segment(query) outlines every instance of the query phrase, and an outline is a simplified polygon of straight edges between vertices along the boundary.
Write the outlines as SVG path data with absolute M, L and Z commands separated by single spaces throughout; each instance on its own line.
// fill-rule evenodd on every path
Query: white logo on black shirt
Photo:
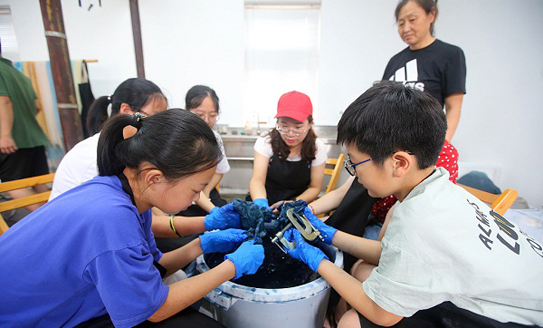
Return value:
M 408 62 L 407 62 L 405 66 L 399 69 L 395 72 L 393 76 L 391 76 L 389 80 L 398 82 L 402 82 L 406 86 L 420 91 L 424 91 L 425 86 L 423 82 L 418 82 L 418 72 L 417 59 L 414 59 Z

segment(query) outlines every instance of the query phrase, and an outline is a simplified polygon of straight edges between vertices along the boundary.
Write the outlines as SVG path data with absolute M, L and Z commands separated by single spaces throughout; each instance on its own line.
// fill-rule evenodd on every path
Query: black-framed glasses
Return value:
M 369 158 L 360 162 L 356 163 L 352 163 L 352 162 L 349 156 L 345 161 L 345 166 L 344 166 L 346 170 L 351 176 L 355 176 L 356 174 L 356 166 L 363 164 L 372 160 L 372 158 Z M 389 156 L 395 154 L 397 151 L 384 155 L 375 158 L 379 158 Z M 409 151 L 405 151 L 410 155 L 413 155 L 413 153 Z

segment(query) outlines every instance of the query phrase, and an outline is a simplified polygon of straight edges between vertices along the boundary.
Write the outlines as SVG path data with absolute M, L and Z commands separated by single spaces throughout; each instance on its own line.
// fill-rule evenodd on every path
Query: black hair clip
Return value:
M 130 125 L 134 127 L 139 130 L 140 129 L 142 124 L 142 120 L 144 117 L 143 115 L 138 112 L 136 112 L 133 116 Z

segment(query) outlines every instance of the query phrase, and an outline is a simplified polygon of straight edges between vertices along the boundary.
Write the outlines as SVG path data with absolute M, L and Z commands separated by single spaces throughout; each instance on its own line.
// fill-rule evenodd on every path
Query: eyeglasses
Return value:
M 353 164 L 350 158 L 348 157 L 345 161 L 345 168 L 348 173 L 352 176 L 356 176 L 356 166 L 363 164 L 372 160 L 372 158 L 369 158 L 360 162 L 356 163 Z M 382 155 L 375 158 L 380 158 L 392 155 L 396 153 L 397 151 L 394 152 L 386 155 Z M 413 153 L 409 151 L 405 151 L 410 155 L 413 155 Z
M 353 164 L 350 158 L 347 158 L 345 161 L 345 168 L 348 173 L 352 176 L 355 176 L 356 172 L 356 166 L 367 162 L 372 160 L 371 158 L 364 160 L 360 162 L 356 163 Z
M 307 132 L 307 129 L 299 128 L 288 128 L 285 126 L 283 126 L 277 125 L 276 128 L 279 133 L 283 135 L 287 135 L 290 131 L 293 135 L 297 137 Z
M 130 104 L 130 108 L 133 109 L 131 110 L 137 113 L 141 113 L 143 115 L 147 117 L 152 116 L 152 114 L 150 114 L 142 109 L 135 106 L 131 106 Z
M 215 111 L 215 113 L 208 114 L 201 112 L 192 112 L 200 118 L 205 121 L 206 119 L 206 118 L 210 121 L 216 120 L 218 119 L 218 115 Z

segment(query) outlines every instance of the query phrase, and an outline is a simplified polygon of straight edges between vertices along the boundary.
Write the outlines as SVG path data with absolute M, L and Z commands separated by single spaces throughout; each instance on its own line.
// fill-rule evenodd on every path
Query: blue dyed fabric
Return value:
M 300 199 L 294 202 L 288 202 L 278 207 L 279 214 L 274 214 L 272 210 L 261 208 L 252 202 L 239 199 L 235 199 L 233 203 L 235 211 L 240 214 L 242 228 L 247 230 L 248 239 L 255 239 L 255 243 L 262 244 L 262 240 L 266 237 L 272 237 L 290 222 L 286 214 L 287 210 L 294 207 L 294 212 L 302 216 L 308 203 Z

